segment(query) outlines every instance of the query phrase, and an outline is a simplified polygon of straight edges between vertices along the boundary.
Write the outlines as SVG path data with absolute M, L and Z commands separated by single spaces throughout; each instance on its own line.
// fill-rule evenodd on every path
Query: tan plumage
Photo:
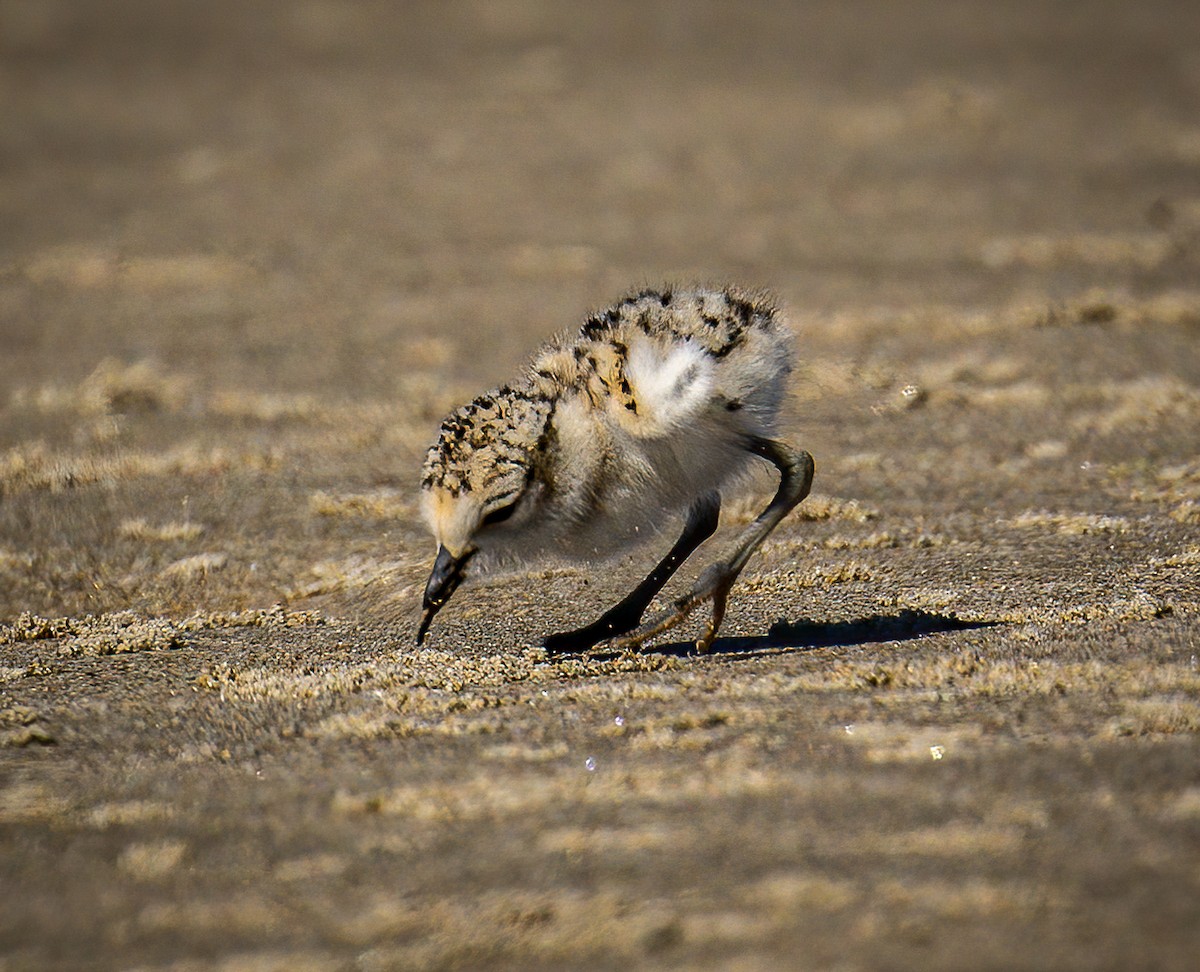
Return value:
M 772 440 L 791 364 L 792 339 L 773 302 L 762 294 L 695 288 L 640 292 L 587 319 L 577 333 L 558 336 L 538 351 L 522 378 L 459 408 L 447 418 L 423 465 L 422 509 L 440 550 L 427 590 L 419 641 L 433 617 L 461 581 L 468 562 L 486 567 L 488 560 L 603 556 L 655 531 L 676 511 L 689 510 L 688 525 L 672 552 L 632 595 L 589 628 L 548 639 L 551 648 L 581 648 L 622 635 L 631 644 L 678 622 L 700 600 L 714 600 L 714 621 L 700 645 L 707 648 L 719 624 L 725 596 L 741 564 L 710 590 L 693 589 L 694 603 L 635 631 L 649 601 L 682 560 L 715 529 L 721 491 L 742 474 L 756 454 L 779 466 L 784 478 L 761 536 L 744 540 L 746 558 L 787 510 L 807 494 L 812 460 Z

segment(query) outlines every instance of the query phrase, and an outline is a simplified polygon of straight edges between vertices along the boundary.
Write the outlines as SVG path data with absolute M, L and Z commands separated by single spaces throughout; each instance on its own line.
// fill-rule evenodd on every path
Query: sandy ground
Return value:
M 1200 950 L 1200 9 L 1196 3 L 575 3 L 283 4 L 6 0 L 0 17 L 0 970 L 769 969 L 1193 969 Z M 586 621 L 636 582 L 654 549 L 599 569 L 554 567 L 495 578 L 459 592 L 421 651 L 413 647 L 417 602 L 432 551 L 414 506 L 418 462 L 446 409 L 512 374 L 536 342 L 641 284 L 690 279 L 772 287 L 790 309 L 802 350 L 787 438 L 817 457 L 815 493 L 748 566 L 712 655 L 689 656 L 686 632 L 637 656 L 550 659 L 536 646 L 542 634 Z M 770 495 L 766 475 L 729 513 L 717 546 Z

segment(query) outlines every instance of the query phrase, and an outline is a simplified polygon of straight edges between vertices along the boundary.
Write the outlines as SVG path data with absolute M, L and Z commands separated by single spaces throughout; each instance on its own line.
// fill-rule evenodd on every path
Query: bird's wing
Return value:
M 631 342 L 624 370 L 630 389 L 630 403 L 623 407 L 622 426 L 632 434 L 647 437 L 658 437 L 682 430 L 710 403 L 714 388 L 715 359 L 695 342 L 689 339 L 664 342 L 646 336 Z

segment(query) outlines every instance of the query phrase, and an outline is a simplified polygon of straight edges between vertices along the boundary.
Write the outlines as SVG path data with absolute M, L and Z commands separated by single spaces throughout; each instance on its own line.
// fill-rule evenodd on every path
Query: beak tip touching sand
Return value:
M 439 547 L 438 553 L 427 583 L 423 600 L 423 613 L 416 637 L 417 647 L 421 646 L 435 616 L 448 601 L 463 580 L 463 570 L 474 552 L 473 550 L 456 559 L 444 545 Z

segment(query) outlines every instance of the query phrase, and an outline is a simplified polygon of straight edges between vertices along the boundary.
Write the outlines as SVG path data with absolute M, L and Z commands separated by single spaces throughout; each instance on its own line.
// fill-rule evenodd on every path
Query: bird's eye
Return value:
M 491 526 L 499 524 L 507 520 L 512 516 L 516 509 L 517 504 L 515 501 L 504 506 L 499 507 L 491 511 L 484 516 L 481 523 L 482 526 Z

